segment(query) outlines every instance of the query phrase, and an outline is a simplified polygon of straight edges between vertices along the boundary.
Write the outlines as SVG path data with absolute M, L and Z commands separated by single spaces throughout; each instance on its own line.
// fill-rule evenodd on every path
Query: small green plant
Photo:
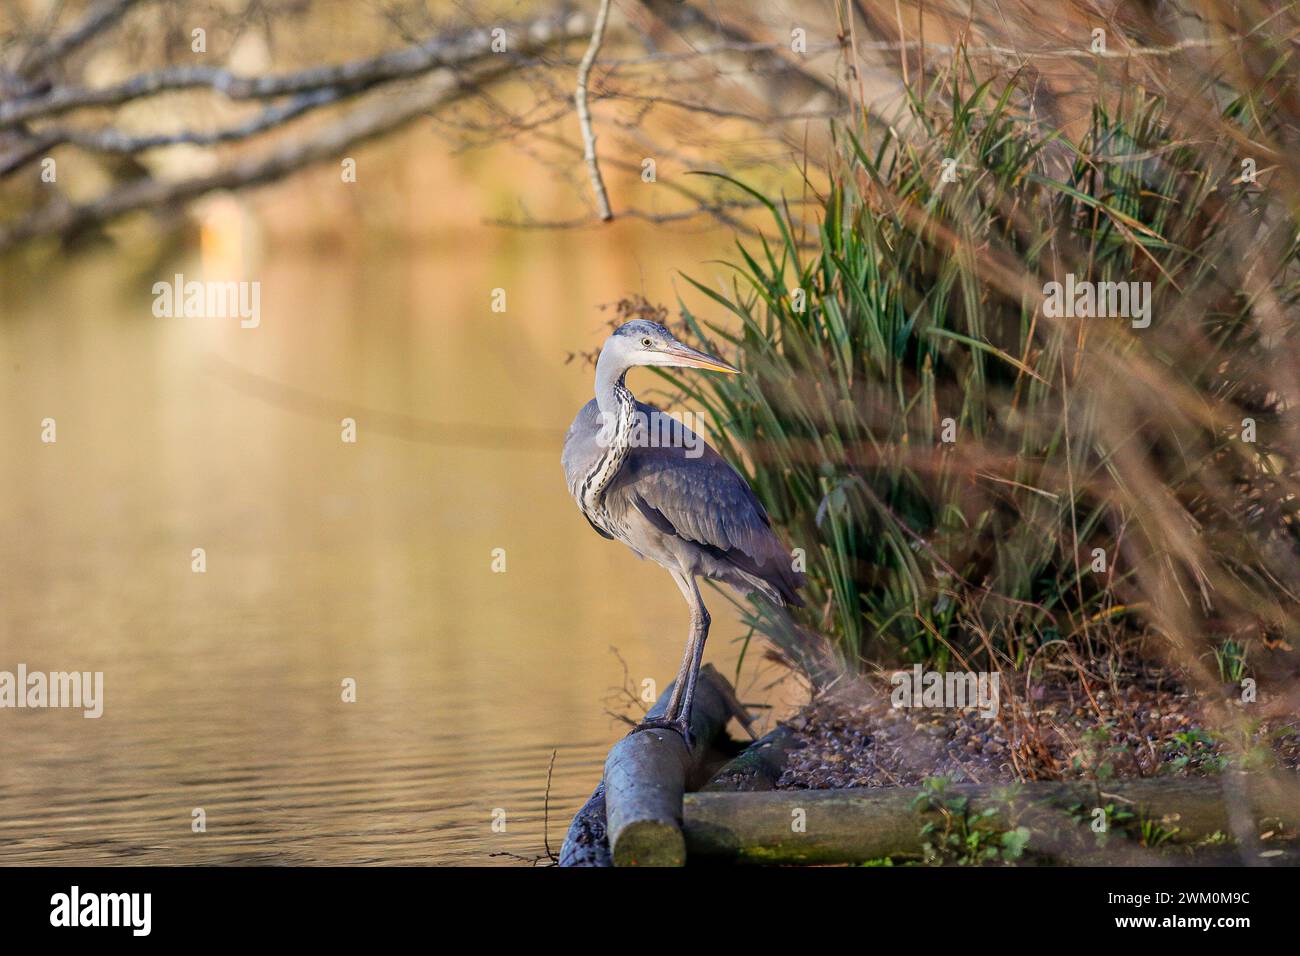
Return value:
M 1220 680 L 1225 683 L 1240 684 L 1247 674 L 1246 647 L 1242 644 L 1229 638 L 1215 648 L 1215 657 L 1218 669 Z
M 1221 752 L 1219 739 L 1212 733 L 1204 729 L 1194 727 L 1187 730 L 1172 733 L 1163 746 L 1166 759 L 1166 767 L 1172 772 L 1195 771 L 1214 774 L 1221 773 L 1228 765 L 1228 758 Z
M 1132 840 L 1147 848 L 1155 848 L 1174 840 L 1179 832 L 1179 827 L 1167 827 L 1162 820 L 1140 815 L 1128 806 L 1108 802 L 1104 806 L 1096 807 L 1079 803 L 1072 804 L 1066 808 L 1066 813 L 1082 826 L 1086 826 L 1092 834 L 1095 848 L 1103 851 L 1116 836 Z M 1103 814 L 1104 826 L 1098 827 L 1097 812 L 1100 808 Z
M 1138 817 L 1129 809 L 1111 802 L 1099 807 L 1077 803 L 1066 806 L 1066 813 L 1079 824 L 1088 828 L 1092 835 L 1095 848 L 1099 850 L 1105 849 L 1116 832 L 1123 837 L 1129 835 L 1128 831 Z M 1096 814 L 1098 809 L 1102 810 L 1104 825 L 1099 828 Z
M 1133 756 L 1130 747 L 1118 737 L 1115 722 L 1109 721 L 1104 724 L 1087 728 L 1083 731 L 1080 751 L 1072 759 L 1072 768 L 1079 774 L 1101 781 L 1113 779 L 1116 775 L 1116 765 L 1132 764 Z
M 1175 838 L 1180 830 L 1176 827 L 1166 828 L 1161 821 L 1145 817 L 1140 820 L 1139 834 L 1139 841 L 1142 846 L 1149 848 L 1155 848 Z
M 1000 830 L 996 824 L 1001 813 L 996 805 L 974 812 L 968 797 L 948 792 L 950 782 L 947 778 L 933 777 L 925 781 L 922 792 L 913 800 L 912 809 L 924 813 L 936 813 L 940 819 L 928 821 L 921 828 L 922 844 L 925 862 L 934 865 L 981 865 L 993 862 L 1012 863 L 1021 859 L 1028 846 L 1031 834 L 1028 828 L 1022 826 Z

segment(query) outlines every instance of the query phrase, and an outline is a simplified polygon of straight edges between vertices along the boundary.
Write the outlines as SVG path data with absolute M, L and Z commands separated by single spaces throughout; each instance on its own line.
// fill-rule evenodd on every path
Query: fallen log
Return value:
M 923 851 L 922 827 L 937 816 L 914 805 L 923 787 L 813 791 L 799 790 L 741 793 L 701 792 L 684 797 L 684 833 L 687 853 L 695 859 L 743 863 L 820 864 L 860 862 L 884 857 L 918 855 Z M 953 785 L 944 790 L 944 799 L 968 798 L 967 811 L 973 818 L 986 810 L 995 811 L 979 825 L 995 829 L 1027 824 L 1031 830 L 1030 847 L 1040 835 L 1051 844 L 1058 830 L 1087 828 L 1094 806 L 1125 805 L 1143 818 L 1159 820 L 1186 840 L 1230 832 L 1230 804 L 1218 779 L 1149 779 L 1106 782 L 1032 782 L 1012 786 Z M 1254 821 L 1279 821 L 1292 828 L 1300 824 L 1300 807 L 1293 780 L 1288 787 L 1253 780 L 1245 789 Z
M 732 687 L 710 664 L 700 670 L 690 728 L 697 742 L 693 751 L 688 751 L 679 735 L 670 730 L 635 730 L 612 748 L 606 761 L 604 779 L 572 821 L 559 855 L 559 866 L 682 865 L 686 857 L 681 832 L 682 797 L 686 787 L 700 784 L 721 761 L 712 746 L 724 736 L 729 717 L 736 716 L 747 726 L 749 718 L 738 705 Z M 666 711 L 673 687 L 669 684 L 646 716 L 661 717 Z
M 736 698 L 729 684 L 711 666 L 701 670 L 691 716 L 691 732 L 697 744 L 690 750 L 676 731 L 655 728 L 634 731 L 611 748 L 605 764 L 604 779 L 607 831 L 614 866 L 684 866 L 687 853 L 681 828 L 683 797 L 689 783 L 700 773 L 709 745 L 724 732 L 729 718 L 735 715 Z M 666 710 L 667 700 L 663 696 L 649 715 L 658 716 Z
M 562 867 L 609 867 L 613 865 L 606 830 L 606 813 L 603 781 L 572 820 L 559 854 L 558 865 Z

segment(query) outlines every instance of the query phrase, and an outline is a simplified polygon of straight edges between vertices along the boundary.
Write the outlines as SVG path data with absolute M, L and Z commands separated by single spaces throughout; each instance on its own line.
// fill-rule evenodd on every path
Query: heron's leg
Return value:
M 666 714 L 670 718 L 676 720 L 685 718 L 684 722 L 688 725 L 690 700 L 693 693 L 694 684 L 702 656 L 704 641 L 707 636 L 709 618 L 692 575 L 674 571 L 673 570 L 672 575 L 688 604 L 691 615 L 691 626 L 690 633 Z
M 695 632 L 692 624 L 692 630 L 687 642 L 682 660 L 678 671 L 664 716 L 666 720 L 674 720 L 679 716 L 689 680 L 690 667 L 694 658 Z
M 685 723 L 689 726 L 697 680 L 701 666 L 703 653 L 711 622 L 711 618 L 703 602 L 697 585 L 693 577 L 686 577 L 689 588 L 688 600 L 692 607 L 692 638 L 690 646 L 693 653 L 684 699 L 682 703 L 681 716 Z
M 638 728 L 669 727 L 680 732 L 688 745 L 693 745 L 689 729 L 690 705 L 708 627 L 709 618 L 692 577 L 675 571 L 669 571 L 686 598 L 691 610 L 691 628 L 681 664 L 664 715 L 659 718 L 650 718 L 642 722 Z

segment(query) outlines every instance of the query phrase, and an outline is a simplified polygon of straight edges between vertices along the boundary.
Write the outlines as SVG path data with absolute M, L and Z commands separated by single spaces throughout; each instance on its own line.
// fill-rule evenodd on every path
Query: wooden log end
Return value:
M 614 866 L 684 867 L 686 857 L 685 840 L 681 830 L 672 822 L 660 820 L 637 820 L 627 825 L 619 834 L 613 848 Z
M 638 730 L 617 743 L 608 754 L 603 782 L 573 820 L 560 853 L 561 866 L 601 866 L 616 865 L 681 866 L 685 859 L 685 839 L 681 832 L 682 798 L 686 785 L 697 785 L 707 779 L 712 766 L 710 745 L 725 736 L 726 723 L 731 716 L 746 717 L 729 684 L 710 664 L 701 669 L 691 728 L 697 744 L 690 752 L 675 731 L 663 729 Z M 659 718 L 666 712 L 673 688 L 670 684 L 646 716 Z

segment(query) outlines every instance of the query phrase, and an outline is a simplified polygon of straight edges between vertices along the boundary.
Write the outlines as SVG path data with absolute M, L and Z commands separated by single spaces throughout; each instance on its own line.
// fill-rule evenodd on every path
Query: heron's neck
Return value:
M 597 363 L 595 393 L 601 419 L 599 437 L 602 453 L 582 483 L 581 500 L 589 513 L 599 511 L 601 499 L 606 489 L 618 473 L 630 449 L 636 400 L 623 382 L 628 366 L 604 350 Z
M 624 359 L 617 356 L 607 348 L 602 350 L 596 364 L 595 396 L 602 415 L 606 420 L 611 420 L 624 412 L 624 407 L 630 404 L 624 399 L 631 399 L 631 394 L 624 384 L 624 378 L 629 367 Z

